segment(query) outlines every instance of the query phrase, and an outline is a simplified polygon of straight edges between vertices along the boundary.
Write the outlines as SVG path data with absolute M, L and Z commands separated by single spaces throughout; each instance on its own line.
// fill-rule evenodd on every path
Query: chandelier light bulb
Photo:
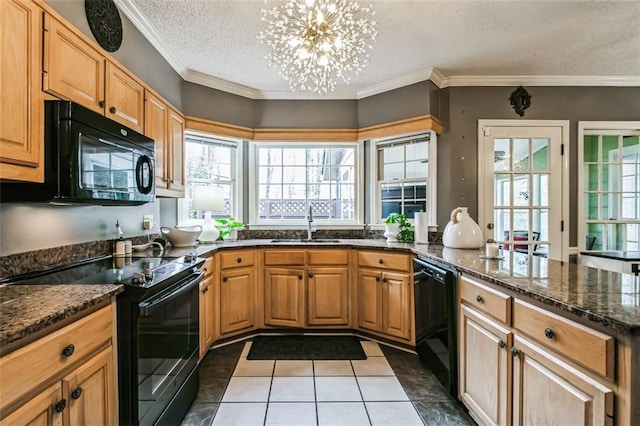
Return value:
M 283 0 L 279 6 L 262 10 L 262 18 L 268 26 L 257 35 L 259 41 L 268 46 L 272 50 L 267 56 L 270 65 L 281 67 L 280 73 L 288 82 L 291 90 L 309 90 L 321 94 L 335 90 L 336 79 L 341 79 L 348 84 L 351 74 L 356 74 L 365 67 L 369 57 L 367 51 L 371 49 L 377 34 L 375 27 L 376 21 L 372 19 L 375 13 L 371 5 L 363 7 L 353 0 Z

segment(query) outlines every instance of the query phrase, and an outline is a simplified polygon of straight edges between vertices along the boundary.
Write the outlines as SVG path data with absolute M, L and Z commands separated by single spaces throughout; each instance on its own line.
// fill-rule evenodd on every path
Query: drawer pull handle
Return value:
M 104 100 L 100 100 L 98 104 L 100 108 L 104 109 L 106 105 L 106 102 Z
M 83 391 L 81 387 L 80 386 L 73 390 L 72 392 L 70 396 L 71 396 L 71 398 L 75 400 L 79 399 L 82 394 Z
M 242 262 L 242 258 L 238 257 L 240 258 L 237 258 L 237 263 L 241 263 Z
M 498 343 L 498 346 L 502 349 L 504 349 L 506 346 L 506 344 L 501 338 Z
M 222 281 L 225 282 L 229 281 L 228 280 L 228 278 L 227 277 L 223 277 Z
M 519 350 L 514 347 L 512 347 L 511 352 L 512 356 L 514 357 L 518 356 L 519 352 Z
M 75 346 L 72 344 L 70 344 L 64 348 L 62 352 L 62 356 L 64 357 L 68 357 L 72 356 L 75 350 Z
M 383 259 L 379 259 L 378 263 L 381 264 L 385 263 L 384 262 Z
M 479 303 L 482 303 L 483 301 L 483 299 L 481 295 L 477 295 L 476 297 L 476 301 Z
M 309 278 L 313 278 L 314 276 L 314 274 L 310 272 L 309 275 L 308 273 Z
M 547 338 L 552 339 L 553 339 L 555 335 L 554 334 L 553 330 L 550 328 L 545 328 L 544 333 Z
M 66 399 L 62 399 L 57 403 L 56 404 L 54 408 L 56 413 L 62 413 L 63 411 L 66 407 Z
M 115 114 L 116 113 L 116 109 L 113 105 L 109 110 L 111 114 Z

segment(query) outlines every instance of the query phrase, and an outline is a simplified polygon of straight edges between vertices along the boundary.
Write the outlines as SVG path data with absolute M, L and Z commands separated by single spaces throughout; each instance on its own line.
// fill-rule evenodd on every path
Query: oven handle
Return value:
M 143 307 L 140 307 L 140 314 L 142 317 L 146 317 L 150 315 L 155 310 L 190 290 L 194 287 L 198 285 L 204 275 L 202 272 L 198 272 L 189 279 L 186 284 L 181 285 L 173 291 L 154 300 L 150 303 Z

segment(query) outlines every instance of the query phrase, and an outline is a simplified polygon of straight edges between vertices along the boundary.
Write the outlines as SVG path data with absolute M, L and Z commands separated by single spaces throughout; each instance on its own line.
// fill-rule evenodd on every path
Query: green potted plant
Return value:
M 224 240 L 229 241 L 237 241 L 237 231 L 244 228 L 245 224 L 243 222 L 239 221 L 232 217 L 227 218 L 229 219 L 219 218 L 215 219 L 216 223 L 216 228 L 220 231 L 220 235 Z
M 387 239 L 388 242 L 396 242 L 400 241 L 405 242 L 414 242 L 414 231 L 410 222 L 406 219 L 406 215 L 399 213 L 391 213 L 385 220 L 385 231 L 384 235 Z

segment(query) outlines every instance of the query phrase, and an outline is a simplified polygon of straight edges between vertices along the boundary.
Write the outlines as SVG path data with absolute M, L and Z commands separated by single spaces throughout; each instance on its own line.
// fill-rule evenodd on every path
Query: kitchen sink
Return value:
M 319 238 L 317 239 L 295 238 L 293 239 L 274 239 L 269 242 L 274 243 L 285 243 L 289 242 L 308 243 L 338 243 L 341 241 L 337 239 L 321 239 Z

